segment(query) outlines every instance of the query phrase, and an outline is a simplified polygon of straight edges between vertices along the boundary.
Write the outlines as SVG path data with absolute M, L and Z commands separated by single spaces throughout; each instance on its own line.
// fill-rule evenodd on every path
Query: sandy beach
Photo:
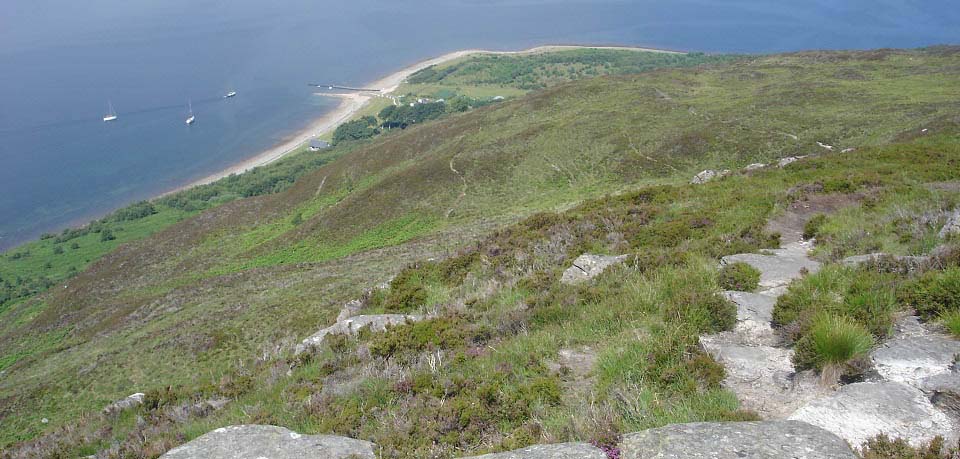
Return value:
M 269 164 L 299 149 L 312 138 L 332 132 L 337 126 L 349 120 L 364 107 L 373 97 L 381 97 L 392 93 L 411 75 L 425 68 L 472 55 L 483 54 L 518 55 L 542 53 L 576 49 L 604 49 L 683 54 L 677 51 L 637 47 L 617 46 L 553 45 L 546 45 L 518 51 L 495 51 L 479 49 L 460 50 L 419 62 L 362 87 L 379 90 L 377 92 L 325 93 L 320 95 L 340 98 L 341 102 L 335 109 L 314 121 L 305 129 L 286 140 L 244 161 L 233 165 L 226 169 L 166 193 L 168 194 L 192 187 L 210 183 L 233 174 L 239 174 L 257 167 Z

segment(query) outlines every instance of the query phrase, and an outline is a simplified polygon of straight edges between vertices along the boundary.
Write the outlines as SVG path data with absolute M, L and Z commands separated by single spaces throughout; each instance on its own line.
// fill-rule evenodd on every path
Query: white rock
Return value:
M 860 447 L 865 441 L 882 433 L 894 438 L 901 437 L 916 446 L 928 442 L 937 435 L 943 435 L 948 444 L 955 444 L 957 437 L 957 427 L 947 415 L 935 407 L 919 389 L 901 383 L 891 382 L 865 382 L 846 385 L 830 396 L 814 400 L 795 412 L 789 419 L 807 422 L 836 434 L 856 447 Z
M 704 170 L 694 176 L 690 183 L 693 184 L 703 184 L 716 179 L 724 177 L 730 174 L 730 170 Z
M 869 355 L 878 373 L 886 380 L 908 384 L 919 388 L 925 378 L 951 372 L 955 354 L 960 354 L 960 342 L 945 334 L 931 331 L 919 323 L 917 317 L 912 316 L 901 319 L 896 325 L 893 337 L 882 344 Z
M 610 256 L 587 254 L 582 254 L 573 262 L 571 267 L 567 268 L 563 273 L 559 282 L 566 284 L 574 284 L 584 282 L 593 278 L 600 274 L 607 268 L 612 265 L 623 262 L 627 257 L 626 255 L 614 256 Z
M 385 330 L 387 326 L 391 326 L 423 320 L 425 316 L 415 315 L 393 314 L 382 314 L 378 315 L 361 315 L 338 321 L 334 324 L 317 332 L 304 340 L 296 347 L 295 353 L 300 354 L 311 346 L 319 345 L 327 335 L 334 334 L 347 334 L 356 335 L 363 327 L 369 327 L 371 331 L 377 332 L 381 332 Z

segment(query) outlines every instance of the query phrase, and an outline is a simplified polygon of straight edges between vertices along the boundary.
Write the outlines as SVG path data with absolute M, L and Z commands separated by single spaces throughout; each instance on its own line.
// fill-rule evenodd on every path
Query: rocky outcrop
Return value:
M 691 179 L 690 184 L 703 184 L 716 179 L 724 177 L 730 174 L 732 172 L 729 170 L 704 170 L 697 174 Z
M 328 459 L 375 459 L 374 444 L 365 441 L 330 435 L 302 435 L 281 427 L 262 425 L 241 425 L 220 428 L 197 438 L 164 454 L 160 459 L 229 459 L 242 458 L 257 459 L 262 458 L 279 459 L 323 458 Z
M 806 423 L 793 421 L 768 421 L 764 422 L 740 422 L 676 424 L 626 435 L 620 445 L 622 459 L 771 459 L 794 458 L 817 459 L 856 459 L 855 455 L 842 439 L 829 432 Z
M 777 166 L 781 168 L 798 161 L 802 159 L 806 158 L 810 155 L 805 155 L 801 156 L 793 156 L 781 158 L 777 163 Z
M 938 435 L 944 436 L 948 444 L 955 444 L 957 437 L 957 426 L 945 413 L 933 406 L 929 399 L 918 389 L 899 382 L 865 382 L 845 385 L 829 396 L 813 400 L 793 414 L 790 419 L 803 421 L 833 432 L 858 447 L 871 438 L 882 433 L 892 438 L 900 437 L 915 445 L 926 443 Z
M 106 406 L 102 411 L 103 414 L 111 414 L 118 413 L 137 406 L 143 403 L 145 394 L 141 393 L 135 393 L 125 398 Z
M 583 443 L 563 443 L 559 444 L 537 445 L 513 451 L 475 456 L 467 459 L 607 459 L 607 455 L 599 449 L 589 444 Z
M 761 169 L 767 166 L 763 163 L 753 163 L 744 167 L 743 170 L 745 172 L 749 172 Z
M 627 257 L 626 255 L 616 256 L 610 256 L 587 254 L 583 254 L 573 261 L 572 266 L 566 269 L 561 276 L 560 282 L 566 284 L 575 284 L 587 281 L 597 276 L 610 266 L 615 264 L 622 263 Z
M 302 341 L 297 347 L 295 352 L 298 354 L 312 346 L 316 346 L 322 343 L 326 336 L 333 334 L 348 334 L 355 335 L 362 329 L 366 327 L 375 332 L 381 332 L 385 330 L 387 326 L 396 325 L 423 320 L 424 316 L 416 315 L 390 314 L 380 314 L 378 315 L 360 315 L 341 320 L 330 326 L 319 331 Z
M 960 234 L 960 210 L 955 210 L 949 215 L 945 224 L 941 229 L 938 234 L 940 238 L 946 238 Z
M 955 356 L 960 354 L 960 342 L 945 334 L 932 331 L 926 325 L 921 325 L 916 317 L 910 316 L 898 321 L 892 338 L 883 343 L 869 355 L 877 371 L 885 380 L 899 382 L 919 388 L 925 378 L 937 375 L 951 373 Z

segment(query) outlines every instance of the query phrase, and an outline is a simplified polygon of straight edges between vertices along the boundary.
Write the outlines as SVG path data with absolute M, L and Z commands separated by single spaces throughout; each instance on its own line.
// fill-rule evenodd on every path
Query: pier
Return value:
M 338 85 L 332 84 L 326 84 L 308 83 L 309 86 L 316 87 L 322 89 L 333 89 L 354 91 L 365 92 L 380 92 L 380 89 L 366 88 L 358 88 Z

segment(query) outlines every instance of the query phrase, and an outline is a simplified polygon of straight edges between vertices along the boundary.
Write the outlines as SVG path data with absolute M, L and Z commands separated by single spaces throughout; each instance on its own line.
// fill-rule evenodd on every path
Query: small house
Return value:
M 311 139 L 309 142 L 309 147 L 310 151 L 318 151 L 324 149 L 329 148 L 330 144 L 324 140 L 316 139 Z

